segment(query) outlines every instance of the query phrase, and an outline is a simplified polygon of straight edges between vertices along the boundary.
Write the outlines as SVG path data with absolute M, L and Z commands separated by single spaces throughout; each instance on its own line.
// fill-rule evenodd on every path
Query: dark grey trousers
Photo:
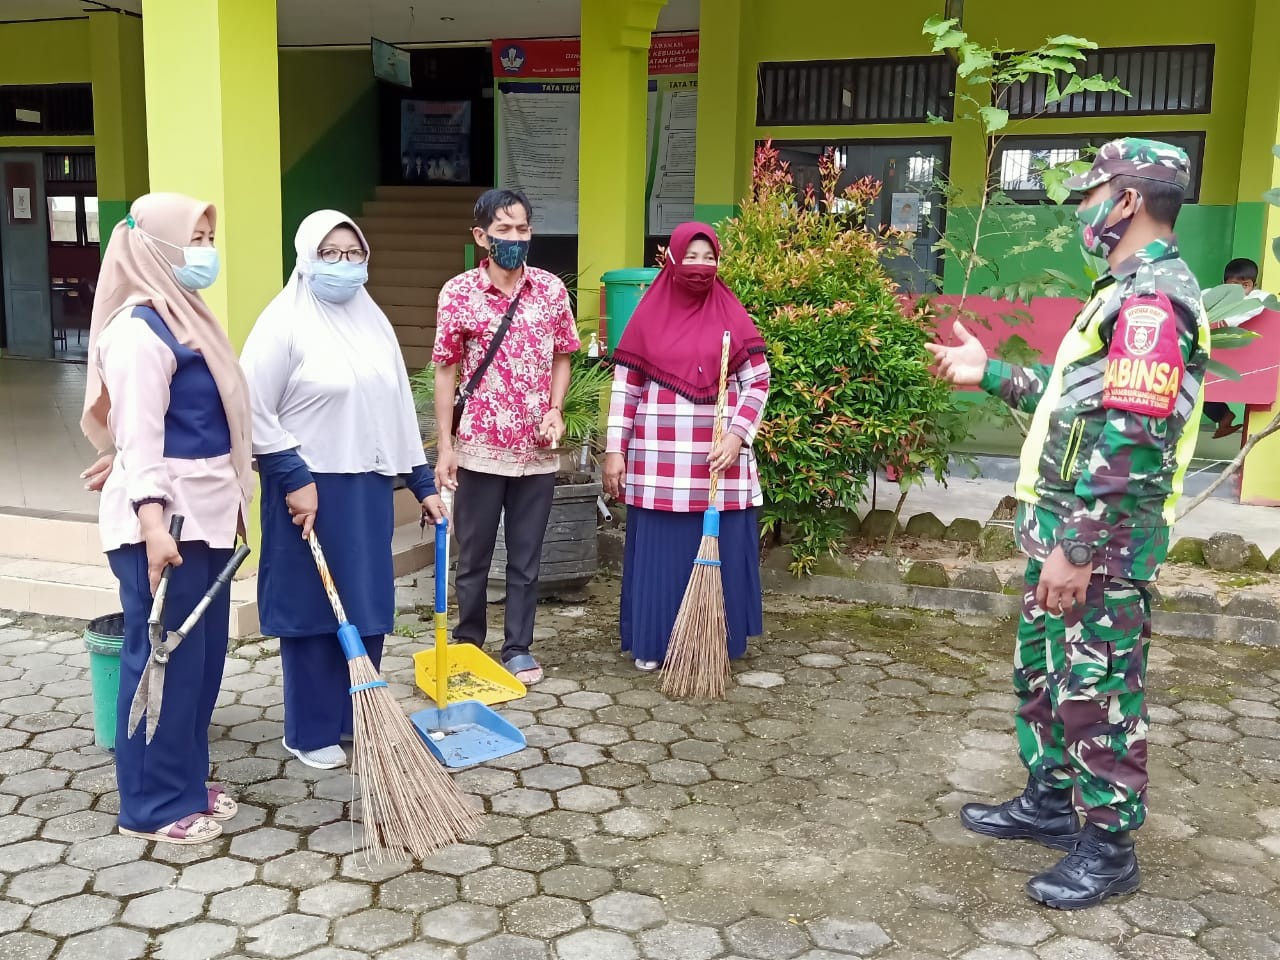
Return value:
M 459 469 L 454 508 L 454 528 L 458 544 L 456 587 L 460 618 L 453 639 L 483 647 L 487 632 L 487 584 L 501 514 L 505 510 L 505 540 L 507 553 L 504 640 L 501 655 L 502 662 L 530 652 L 538 594 L 541 551 L 553 503 L 555 482 L 554 474 L 519 477 L 507 477 Z

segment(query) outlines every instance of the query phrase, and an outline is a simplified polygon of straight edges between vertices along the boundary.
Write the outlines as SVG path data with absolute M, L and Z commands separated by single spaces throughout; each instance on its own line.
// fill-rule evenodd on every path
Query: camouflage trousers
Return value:
M 1085 606 L 1063 616 L 1048 615 L 1037 603 L 1035 594 L 1043 564 L 1031 559 L 1026 572 L 1024 597 L 1015 653 L 1014 687 L 1019 701 L 1016 730 L 1021 759 L 1033 777 L 1051 786 L 1074 790 L 1075 807 L 1093 824 L 1114 831 L 1137 829 L 1145 820 L 1147 776 L 1147 719 L 1144 684 L 1150 636 L 1150 596 L 1145 584 L 1096 574 L 1089 583 Z

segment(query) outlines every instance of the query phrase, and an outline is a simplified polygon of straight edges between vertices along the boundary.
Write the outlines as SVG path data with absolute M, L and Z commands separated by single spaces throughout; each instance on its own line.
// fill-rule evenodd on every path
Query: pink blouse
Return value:
M 556 472 L 558 457 L 540 438 L 537 431 L 549 409 L 554 355 L 577 352 L 580 345 L 566 287 L 553 273 L 527 266 L 519 288 L 524 290 L 515 315 L 498 352 L 479 387 L 466 404 L 456 442 L 458 466 L 477 472 L 508 476 L 522 476 Z M 466 384 L 479 366 L 511 300 L 492 284 L 485 263 L 448 281 L 439 294 L 433 362 L 439 366 L 459 365 L 459 387 Z
M 181 541 L 204 541 L 214 548 L 231 548 L 235 545 L 239 518 L 247 509 L 230 454 L 203 459 L 178 459 L 165 456 L 165 419 L 170 401 L 170 382 L 178 366 L 174 354 L 142 319 L 124 311 L 107 326 L 98 341 L 94 358 L 112 402 L 107 422 L 116 443 L 115 467 L 103 488 L 99 510 L 99 531 L 104 552 L 144 540 L 133 504 L 150 499 L 164 499 L 166 524 L 174 512 L 185 517 Z

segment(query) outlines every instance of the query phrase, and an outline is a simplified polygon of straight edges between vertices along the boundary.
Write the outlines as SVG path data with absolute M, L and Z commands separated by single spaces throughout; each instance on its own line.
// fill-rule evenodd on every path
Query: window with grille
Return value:
M 98 197 L 90 195 L 69 195 L 52 193 L 47 196 L 49 238 L 51 244 L 71 246 L 98 246 L 100 239 Z
M 869 229 L 893 228 L 907 234 L 905 254 L 886 261 L 887 270 L 906 292 L 937 292 L 943 257 L 937 247 L 946 229 L 945 199 L 939 182 L 949 174 L 950 139 L 914 138 L 905 140 L 873 139 L 828 141 L 776 140 L 772 144 L 789 165 L 799 198 L 809 186 L 819 189 L 821 158 L 828 152 L 842 172 L 836 187 L 837 194 L 862 177 L 870 177 L 880 182 L 882 189 L 877 201 L 866 210 L 862 225 Z M 836 200 L 835 211 L 848 211 L 844 201 Z
M 44 85 L 0 86 L 0 135 L 88 135 L 94 133 L 93 120 L 92 88 L 90 84 L 52 84 Z
M 1015 201 L 1033 203 L 1047 199 L 1042 176 L 1044 170 L 1059 164 L 1089 157 L 1094 149 L 1115 138 L 1115 134 L 1082 134 L 1046 137 L 1010 136 L 1002 139 L 996 155 L 995 172 L 998 176 L 1000 189 Z M 1187 152 L 1190 162 L 1191 181 L 1187 193 L 1187 202 L 1198 202 L 1205 137 L 1204 132 L 1162 133 L 1136 133 L 1132 135 L 1157 140 L 1181 147 Z
M 96 181 L 96 161 L 94 153 L 45 153 L 45 183 L 58 182 L 72 182 L 91 183 Z
M 876 59 L 760 63 L 758 75 L 757 124 L 762 126 L 819 125 L 927 122 L 931 116 L 952 119 L 955 65 L 947 56 Z
M 1211 112 L 1214 57 L 1215 49 L 1212 44 L 1201 45 L 1124 48 L 1107 48 L 1089 52 L 1078 73 L 1085 77 L 1100 75 L 1107 79 L 1116 79 L 1129 94 L 1084 92 L 1076 93 L 1053 104 L 1045 104 L 1049 77 L 1035 76 L 1009 89 L 1006 106 L 1014 118 L 1045 116 L 1188 115 Z M 1066 79 L 1060 76 L 1058 82 L 1065 87 Z

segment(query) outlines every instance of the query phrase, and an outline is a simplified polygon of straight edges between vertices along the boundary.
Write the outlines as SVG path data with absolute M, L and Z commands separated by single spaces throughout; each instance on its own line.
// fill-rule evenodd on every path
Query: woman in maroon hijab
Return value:
M 714 230 L 703 223 L 686 223 L 673 233 L 664 267 L 634 313 L 612 359 L 617 363 L 612 391 L 604 472 L 605 491 L 628 505 L 621 608 L 622 649 L 631 653 L 639 669 L 650 672 L 660 666 L 702 537 L 702 515 L 707 508 L 712 468 L 719 472 L 720 543 L 730 657 L 744 656 L 748 637 L 763 633 L 756 508 L 763 502 L 752 445 L 768 395 L 770 374 L 765 343 L 744 307 L 717 275 L 720 246 Z M 731 336 L 725 430 L 721 442 L 712 449 L 723 334 Z

